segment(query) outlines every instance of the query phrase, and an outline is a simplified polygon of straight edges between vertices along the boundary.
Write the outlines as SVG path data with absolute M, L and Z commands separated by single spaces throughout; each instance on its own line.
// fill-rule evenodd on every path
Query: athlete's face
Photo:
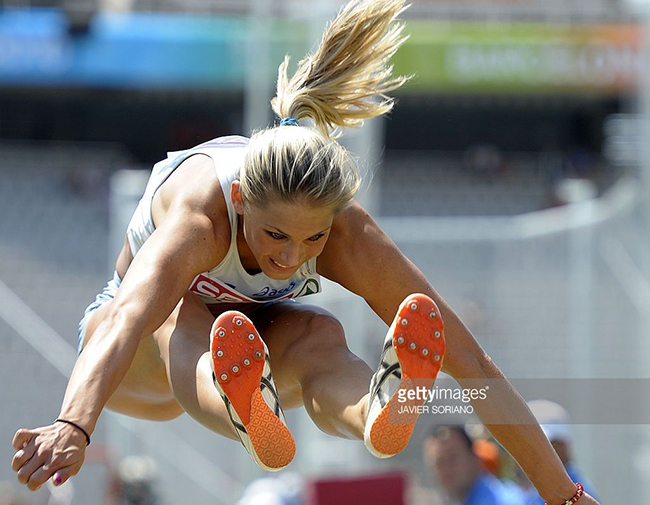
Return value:
M 301 203 L 288 203 L 276 200 L 263 207 L 243 205 L 236 181 L 233 185 L 232 200 L 236 210 L 243 218 L 243 231 L 246 244 L 260 269 L 269 277 L 277 280 L 288 279 L 297 271 L 300 266 L 310 259 L 317 256 L 322 252 L 330 232 L 334 216 L 333 209 L 315 207 Z M 239 250 L 244 257 L 247 251 Z

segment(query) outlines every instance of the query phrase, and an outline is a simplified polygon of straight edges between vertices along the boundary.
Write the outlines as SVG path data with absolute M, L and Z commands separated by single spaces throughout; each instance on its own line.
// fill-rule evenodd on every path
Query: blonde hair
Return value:
M 307 203 L 340 209 L 353 198 L 361 185 L 361 178 L 350 154 L 335 139 L 343 127 L 360 127 L 364 120 L 387 113 L 393 108 L 394 100 L 386 94 L 404 84 L 410 77 L 391 77 L 392 69 L 387 62 L 407 38 L 401 35 L 403 24 L 396 22 L 397 16 L 406 8 L 404 0 L 353 0 L 342 8 L 338 15 L 327 27 L 317 50 L 300 61 L 297 70 L 290 79 L 287 74 L 289 59 L 287 55 L 279 68 L 276 97 L 270 102 L 274 111 L 279 118 L 311 119 L 315 127 L 284 125 L 260 131 L 252 136 L 240 178 L 242 195 L 247 203 L 263 206 L 273 197 L 292 202 L 300 199 Z

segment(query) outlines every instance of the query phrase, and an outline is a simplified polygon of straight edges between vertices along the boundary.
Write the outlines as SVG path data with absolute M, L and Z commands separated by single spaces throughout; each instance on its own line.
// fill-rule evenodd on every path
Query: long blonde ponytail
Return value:
M 312 205 L 326 206 L 336 210 L 342 208 L 358 191 L 361 181 L 356 165 L 345 148 L 334 140 L 341 128 L 361 126 L 364 120 L 384 114 L 392 109 L 395 101 L 386 94 L 404 84 L 409 77 L 392 77 L 388 61 L 406 39 L 402 34 L 403 25 L 395 20 L 406 7 L 404 0 L 351 0 L 328 26 L 316 51 L 299 62 L 297 70 L 290 79 L 287 74 L 289 61 L 287 56 L 279 68 L 276 98 L 271 101 L 274 112 L 282 119 L 289 118 L 279 126 L 261 131 L 252 136 L 240 178 L 242 195 L 246 203 L 263 206 L 275 199 L 306 202 Z M 313 121 L 315 129 L 305 126 L 297 126 L 297 120 L 308 118 Z
M 320 132 L 329 137 L 333 132 L 341 128 L 361 126 L 363 120 L 381 115 L 391 110 L 395 101 L 386 94 L 398 88 L 407 81 L 408 77 L 392 77 L 392 68 L 387 62 L 408 37 L 402 36 L 403 24 L 396 22 L 396 18 L 407 7 L 404 0 L 353 0 L 342 8 L 338 15 L 327 27 L 317 50 L 300 61 L 293 77 L 288 77 L 289 56 L 286 56 L 278 71 L 277 96 L 271 101 L 274 112 L 280 117 L 311 118 Z

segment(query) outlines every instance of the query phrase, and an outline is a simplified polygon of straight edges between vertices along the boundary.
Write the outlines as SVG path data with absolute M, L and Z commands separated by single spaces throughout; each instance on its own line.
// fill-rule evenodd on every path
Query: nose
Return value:
M 295 266 L 298 264 L 300 257 L 300 252 L 299 247 L 295 244 L 287 244 L 282 250 L 280 254 L 280 260 L 284 265 L 291 266 Z

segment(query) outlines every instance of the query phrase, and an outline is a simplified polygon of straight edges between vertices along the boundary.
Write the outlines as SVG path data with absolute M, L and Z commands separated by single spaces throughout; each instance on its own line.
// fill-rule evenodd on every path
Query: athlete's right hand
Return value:
M 55 485 L 60 485 L 79 472 L 85 458 L 86 442 L 84 434 L 73 426 L 56 421 L 54 424 L 34 429 L 19 429 L 13 437 L 13 446 L 16 451 L 12 461 L 12 469 L 17 472 L 17 478 L 20 483 L 26 485 L 32 491 L 38 490 L 51 476 Z

